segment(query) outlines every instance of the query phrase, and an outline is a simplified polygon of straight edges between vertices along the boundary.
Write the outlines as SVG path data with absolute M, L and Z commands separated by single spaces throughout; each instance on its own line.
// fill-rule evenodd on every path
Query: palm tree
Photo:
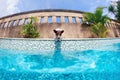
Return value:
M 106 35 L 108 31 L 108 30 L 105 26 L 104 28 L 103 24 L 100 22 L 96 24 L 91 27 L 91 31 L 96 34 L 97 37 L 102 38 L 104 38 L 108 35 Z
M 114 6 L 112 5 L 111 4 L 108 8 L 108 11 L 114 14 L 115 15 L 116 15 L 116 11 Z
M 85 22 L 86 22 L 91 25 L 91 31 L 98 37 L 102 37 L 100 38 L 106 37 L 108 31 L 106 27 L 103 25 L 110 19 L 106 16 L 108 15 L 104 15 L 103 17 L 103 9 L 106 7 L 98 7 L 95 12 L 96 13 L 86 13 L 84 17 L 85 18 Z
M 114 14 L 114 15 L 119 22 L 120 20 L 120 1 L 114 1 L 115 4 L 117 4 L 117 5 L 113 5 L 111 4 L 108 9 L 109 12 Z

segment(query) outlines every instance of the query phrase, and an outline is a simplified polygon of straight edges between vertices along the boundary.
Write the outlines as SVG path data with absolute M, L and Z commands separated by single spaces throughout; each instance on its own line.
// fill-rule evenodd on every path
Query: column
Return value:
M 16 26 L 18 26 L 19 19 L 17 20 L 16 21 L 15 27 Z
M 22 19 L 21 21 L 21 25 L 24 25 L 24 20 L 26 19 Z
M 76 17 L 76 23 L 80 23 L 79 17 Z
M 10 23 L 10 27 L 13 27 L 13 21 L 14 21 L 13 19 Z
M 32 22 L 31 21 L 31 18 L 28 18 L 28 23 Z
M 39 25 L 41 18 L 41 17 L 37 17 L 37 22 Z
M 61 16 L 61 23 L 65 23 L 65 21 L 64 16 Z
M 69 23 L 74 23 L 72 21 L 72 17 L 71 16 L 67 17 L 69 18 Z
M 52 23 L 56 23 L 56 16 L 52 16 Z
M 48 17 L 46 15 L 44 18 L 44 23 L 48 23 Z

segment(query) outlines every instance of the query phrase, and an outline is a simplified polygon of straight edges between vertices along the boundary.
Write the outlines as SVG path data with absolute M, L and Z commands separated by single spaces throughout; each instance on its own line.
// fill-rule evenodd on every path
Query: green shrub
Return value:
M 30 23 L 27 24 L 22 27 L 22 31 L 21 32 L 24 38 L 36 38 L 40 36 L 39 32 L 37 32 L 37 27 L 35 18 L 31 17 L 31 19 Z

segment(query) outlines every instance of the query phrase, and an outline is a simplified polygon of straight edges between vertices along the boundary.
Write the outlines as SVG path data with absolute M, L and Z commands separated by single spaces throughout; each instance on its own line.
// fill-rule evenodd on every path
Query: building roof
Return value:
M 86 12 L 75 10 L 71 10 L 59 9 L 44 9 L 42 10 L 36 10 L 23 12 L 18 13 L 6 16 L 0 18 L 1 19 L 8 18 L 6 17 L 11 17 L 19 15 L 31 13 L 42 12 L 70 12 L 74 13 L 72 12 L 77 13 L 81 13 L 82 14 Z

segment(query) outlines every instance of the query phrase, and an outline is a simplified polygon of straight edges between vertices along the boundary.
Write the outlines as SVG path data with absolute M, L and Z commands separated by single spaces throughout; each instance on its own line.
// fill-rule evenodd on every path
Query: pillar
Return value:
M 61 23 L 65 23 L 65 21 L 64 16 L 61 16 Z
M 69 18 L 69 23 L 74 23 L 72 21 L 72 17 L 71 16 L 67 17 Z
M 52 23 L 56 23 L 56 16 L 52 16 Z
M 28 23 L 30 23 L 31 19 L 32 18 L 28 18 Z
M 44 23 L 48 23 L 48 17 L 46 15 L 44 18 Z
M 22 19 L 21 21 L 21 25 L 24 25 L 24 20 L 26 19 Z
M 80 21 L 79 17 L 76 17 L 76 23 L 80 23 Z
M 15 27 L 16 26 L 18 26 L 19 19 L 17 20 L 16 21 Z
M 37 17 L 37 22 L 39 25 L 41 18 L 41 17 Z

